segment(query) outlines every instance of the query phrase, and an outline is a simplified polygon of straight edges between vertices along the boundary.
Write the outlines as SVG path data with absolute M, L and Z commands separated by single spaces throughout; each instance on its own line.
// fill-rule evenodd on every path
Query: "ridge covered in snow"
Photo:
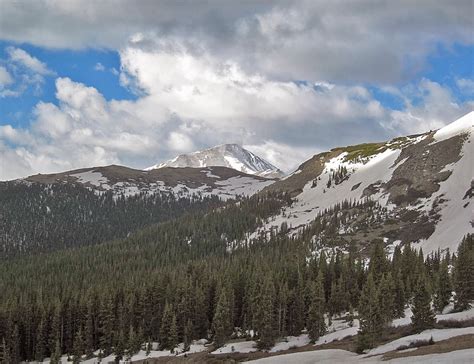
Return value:
M 268 187 L 267 190 L 286 191 L 294 195 L 294 202 L 277 215 L 268 220 L 266 225 L 255 232 L 254 236 L 279 227 L 285 222 L 292 233 L 297 233 L 324 212 L 345 201 L 360 203 L 370 199 L 381 205 L 381 214 L 398 225 L 382 227 L 368 226 L 374 229 L 374 237 L 383 238 L 388 244 L 415 243 L 426 252 L 448 249 L 454 252 L 464 235 L 474 232 L 473 196 L 474 191 L 474 111 L 438 130 L 419 135 L 396 138 L 386 143 L 372 143 L 339 148 L 315 156 L 300 166 L 297 171 Z M 366 239 L 355 231 L 354 227 L 341 223 L 337 228 L 342 237 L 346 236 L 347 241 L 356 238 Z M 399 222 L 402 215 L 405 221 Z
M 182 168 L 187 167 L 198 168 L 216 166 L 231 168 L 244 173 L 270 178 L 283 177 L 283 172 L 264 159 L 245 149 L 241 146 L 237 144 L 224 144 L 215 147 L 187 154 L 182 154 L 168 161 L 147 168 L 144 170 L 150 170 L 168 167 Z

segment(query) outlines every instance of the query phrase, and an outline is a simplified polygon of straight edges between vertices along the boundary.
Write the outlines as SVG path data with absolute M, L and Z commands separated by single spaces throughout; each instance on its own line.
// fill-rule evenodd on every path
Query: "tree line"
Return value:
M 187 215 L 162 224 L 145 228 L 127 238 L 97 245 L 13 259 L 0 266 L 0 291 L 4 293 L 0 300 L 0 359 L 9 363 L 51 357 L 53 363 L 66 353 L 75 363 L 97 351 L 102 357 L 113 353 L 118 359 L 133 355 L 146 343 L 158 342 L 162 350 L 174 350 L 179 342 L 187 348 L 193 339 L 210 338 L 217 346 L 238 335 L 252 337 L 262 349 L 269 349 L 278 337 L 301 334 L 306 328 L 313 343 L 327 331 L 325 316 L 330 318 L 348 312 L 359 319 L 358 349 L 362 351 L 375 345 L 384 329 L 394 318 L 402 317 L 409 303 L 414 311 L 413 329 L 417 331 L 434 325 L 433 301 L 438 312 L 448 304 L 454 289 L 455 308 L 459 310 L 465 309 L 474 298 L 473 276 L 474 256 L 473 235 L 468 235 L 462 241 L 456 254 L 438 252 L 427 257 L 409 245 L 396 247 L 390 260 L 385 251 L 383 240 L 367 242 L 369 255 L 361 254 L 360 246 L 352 242 L 343 247 L 348 253 L 335 249 L 314 254 L 314 245 L 307 235 L 289 236 L 284 230 L 257 237 L 251 244 L 241 243 L 265 220 L 288 203 L 288 195 L 274 194 L 243 199 L 237 204 L 230 204 L 213 211 Z

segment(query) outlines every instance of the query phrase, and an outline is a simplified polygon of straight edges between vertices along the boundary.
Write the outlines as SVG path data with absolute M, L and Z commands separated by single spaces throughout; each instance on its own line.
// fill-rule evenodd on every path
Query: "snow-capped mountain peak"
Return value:
M 283 176 L 283 172 L 269 162 L 249 151 L 237 144 L 224 144 L 207 149 L 187 154 L 182 154 L 168 161 L 150 167 L 145 170 L 150 170 L 168 167 L 187 167 L 198 168 L 216 166 L 228 167 L 247 174 L 255 175 L 272 178 Z

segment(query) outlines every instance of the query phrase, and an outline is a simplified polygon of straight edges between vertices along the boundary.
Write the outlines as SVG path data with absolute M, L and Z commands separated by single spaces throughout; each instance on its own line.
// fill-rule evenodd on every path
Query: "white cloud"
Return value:
M 94 70 L 100 72 L 101 72 L 105 71 L 105 67 L 99 62 L 94 66 Z
M 105 47 L 115 49 L 121 48 L 130 33 L 143 34 L 153 32 L 164 38 L 179 38 L 203 45 L 221 59 L 233 59 L 249 74 L 259 73 L 282 80 L 329 80 L 335 82 L 388 82 L 406 80 L 423 68 L 426 57 L 440 44 L 449 46 L 454 43 L 473 45 L 472 28 L 472 0 L 442 1 L 376 1 L 370 0 L 348 1 L 308 0 L 294 1 L 281 0 L 265 1 L 233 1 L 222 5 L 220 1 L 192 2 L 183 7 L 179 2 L 159 2 L 152 0 L 133 1 L 129 0 L 106 1 L 82 0 L 37 0 L 27 5 L 11 1 L 3 4 L 0 19 L 0 38 L 21 43 L 26 42 L 46 47 L 73 48 Z
M 8 53 L 9 57 L 12 62 L 18 63 L 29 69 L 33 72 L 43 76 L 48 75 L 54 75 L 55 73 L 48 69 L 47 65 L 35 57 L 32 56 L 28 53 L 22 49 L 13 47 L 7 47 L 6 52 Z
M 469 79 L 461 78 L 456 80 L 456 83 L 459 89 L 469 95 L 474 95 L 474 81 L 473 79 Z
M 405 100 L 405 110 L 395 111 L 384 107 L 374 98 L 369 90 L 362 86 L 347 86 L 323 81 L 315 83 L 299 83 L 279 81 L 264 75 L 246 71 L 235 61 L 222 59 L 203 47 L 197 52 L 195 46 L 174 40 L 142 35 L 139 43 L 132 43 L 121 50 L 121 75 L 142 92 L 137 100 L 107 101 L 98 90 L 67 78 L 57 78 L 56 83 L 58 105 L 42 102 L 35 106 L 33 123 L 27 131 L 7 126 L 0 129 L 0 179 L 23 176 L 27 174 L 52 172 L 88 166 L 118 163 L 140 168 L 171 158 L 177 154 L 228 142 L 239 142 L 284 170 L 291 170 L 314 153 L 340 145 L 387 139 L 394 136 L 424 131 L 442 126 L 470 110 L 473 103 L 457 103 L 448 89 L 432 81 L 424 80 L 409 87 L 386 89 Z M 10 163 L 16 163 L 14 168 L 9 168 Z
M 4 88 L 5 86 L 10 85 L 14 81 L 11 75 L 5 67 L 1 66 L 0 67 L 0 89 Z

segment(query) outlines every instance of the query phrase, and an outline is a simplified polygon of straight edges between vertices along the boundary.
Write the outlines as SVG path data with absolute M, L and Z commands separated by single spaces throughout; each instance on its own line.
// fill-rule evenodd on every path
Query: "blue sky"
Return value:
M 439 128 L 471 111 L 474 104 L 474 45 L 472 29 L 472 2 L 467 0 L 441 4 L 428 1 L 422 7 L 415 3 L 375 2 L 367 0 L 327 3 L 321 0 L 293 2 L 275 0 L 259 3 L 235 2 L 224 5 L 219 2 L 190 2 L 185 8 L 173 2 L 116 0 L 98 3 L 92 0 L 59 2 L 39 0 L 25 5 L 13 2 L 5 4 L 0 15 L 0 180 L 41 173 L 112 163 L 144 168 L 180 154 L 224 143 L 240 143 L 284 170 L 290 170 L 313 154 L 336 146 L 388 139 L 397 136 Z
M 0 98 L 1 123 L 26 128 L 31 120 L 31 111 L 38 102 L 49 102 L 57 104 L 55 84 L 56 77 L 68 77 L 77 82 L 94 87 L 108 100 L 135 100 L 138 96 L 128 88 L 120 84 L 119 76 L 120 64 L 120 57 L 117 51 L 104 49 L 62 50 L 43 48 L 27 44 L 20 44 L 2 41 L 0 45 L 1 64 L 8 64 L 8 56 L 5 49 L 10 46 L 21 48 L 48 65 L 56 74 L 45 77 L 39 93 L 30 87 L 18 97 Z M 474 79 L 474 46 L 467 46 L 459 44 L 454 44 L 449 48 L 441 45 L 437 47 L 428 55 L 425 67 L 407 82 L 400 82 L 395 85 L 401 87 L 425 78 L 436 82 L 450 89 L 458 102 L 462 102 L 472 99 L 473 95 L 457 85 L 459 79 Z M 403 110 L 404 102 L 400 97 L 383 91 L 383 85 L 373 84 L 367 84 L 368 89 L 373 93 L 374 97 L 386 107 L 392 109 Z
M 0 123 L 26 127 L 31 120 L 31 112 L 36 104 L 41 101 L 46 102 L 59 103 L 55 96 L 55 78 L 60 77 L 68 77 L 74 80 L 96 88 L 102 93 L 107 100 L 114 99 L 136 99 L 135 95 L 126 88 L 121 86 L 119 81 L 120 59 L 117 51 L 89 49 L 79 50 L 63 50 L 43 48 L 27 44 L 20 44 L 2 41 L 0 45 L 0 64 L 8 65 L 8 56 L 6 51 L 7 47 L 16 47 L 24 50 L 34 57 L 47 64 L 49 69 L 53 70 L 56 74 L 45 77 L 39 92 L 35 92 L 34 87 L 30 87 L 18 97 L 8 97 L 0 98 L 0 111 L 2 118 Z

